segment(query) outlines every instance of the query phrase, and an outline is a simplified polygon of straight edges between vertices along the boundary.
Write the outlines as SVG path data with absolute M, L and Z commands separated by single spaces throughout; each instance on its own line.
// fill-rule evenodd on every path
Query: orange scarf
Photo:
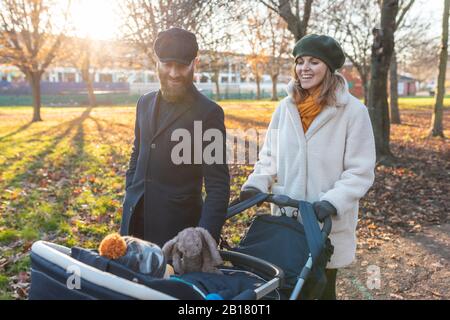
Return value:
M 322 106 L 316 103 L 321 91 L 321 87 L 319 86 L 302 102 L 299 104 L 297 106 L 301 119 L 304 133 L 306 133 L 311 124 L 316 117 L 322 110 Z

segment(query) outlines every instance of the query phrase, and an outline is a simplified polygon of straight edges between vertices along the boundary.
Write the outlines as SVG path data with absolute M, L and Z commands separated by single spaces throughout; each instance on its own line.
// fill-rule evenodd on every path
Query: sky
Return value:
M 431 21 L 432 25 L 430 29 L 430 32 L 437 35 L 441 34 L 442 23 L 442 19 L 444 6 L 444 0 L 416 0 L 416 2 L 411 9 L 411 15 L 416 16 L 420 15 L 423 19 L 427 19 Z
M 75 24 L 76 34 L 82 37 L 88 36 L 94 39 L 102 39 L 102 40 L 115 38 L 120 27 L 120 18 L 118 15 L 118 0 L 72 0 L 72 7 L 71 14 Z
M 72 8 L 71 12 L 73 17 L 76 34 L 83 37 L 88 36 L 94 39 L 112 39 L 116 37 L 120 28 L 119 3 L 120 0 L 72 0 Z M 429 34 L 440 35 L 441 31 L 441 26 L 443 6 L 444 0 L 415 0 L 418 2 L 413 6 L 411 14 L 415 16 L 420 14 L 423 18 L 432 21 L 432 26 Z

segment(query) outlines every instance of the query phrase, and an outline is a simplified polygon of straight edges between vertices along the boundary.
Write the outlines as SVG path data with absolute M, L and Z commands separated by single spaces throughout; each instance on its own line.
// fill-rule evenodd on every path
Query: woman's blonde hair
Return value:
M 337 101 L 336 96 L 336 91 L 341 87 L 345 87 L 345 82 L 342 77 L 334 73 L 333 74 L 327 66 L 327 70 L 324 78 L 321 84 L 321 91 L 317 103 L 323 107 L 329 105 L 335 105 Z M 304 101 L 309 95 L 308 91 L 302 88 L 301 85 L 300 80 L 296 72 L 297 61 L 295 61 L 293 71 L 293 77 L 295 81 L 294 86 L 294 101 L 298 104 Z

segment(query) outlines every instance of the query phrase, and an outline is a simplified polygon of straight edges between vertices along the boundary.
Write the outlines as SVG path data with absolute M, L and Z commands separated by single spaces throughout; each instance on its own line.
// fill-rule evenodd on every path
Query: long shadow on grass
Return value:
M 99 123 L 101 122 L 95 118 L 91 116 L 89 116 L 89 119 L 93 121 L 96 124 L 97 130 L 99 134 L 102 141 L 105 142 L 109 141 L 109 138 L 105 135 L 105 131 L 103 126 Z M 120 154 L 117 152 L 117 148 L 115 147 L 110 143 L 109 145 L 110 155 L 115 159 L 116 159 L 120 158 Z M 108 125 L 112 124 L 104 120 L 102 120 L 103 122 L 107 122 Z M 116 123 L 112 123 L 114 125 L 116 125 Z
M 37 170 L 43 167 L 47 163 L 48 165 L 49 161 L 47 158 L 52 152 L 54 152 L 63 139 L 68 136 L 73 129 L 78 125 L 78 131 L 73 139 L 79 138 L 77 139 L 83 138 L 83 134 L 82 127 L 83 123 L 88 117 L 92 109 L 88 108 L 77 118 L 70 121 L 69 126 L 60 134 L 54 138 L 51 144 L 33 156 L 34 160 L 28 163 L 23 164 L 21 173 L 16 174 L 12 179 L 4 182 L 4 186 L 14 186 L 15 184 L 22 183 L 34 175 L 36 175 Z M 9 225 L 18 227 L 21 225 L 20 216 L 14 215 L 10 217 L 11 221 L 6 221 Z M 27 202 L 25 209 L 19 206 L 15 212 L 18 214 L 30 209 Z M 83 149 L 83 145 L 72 153 L 77 154 Z M 58 199 L 59 202 L 67 203 L 66 199 Z M 26 201 L 28 200 L 22 198 L 20 202 Z M 63 161 L 62 168 L 67 163 Z M 42 199 L 44 203 L 46 199 Z
M 85 132 L 83 127 L 83 123 L 79 123 L 76 134 L 71 141 L 73 151 L 65 156 L 63 163 L 65 164 L 64 169 L 72 172 L 77 171 L 83 174 L 83 170 L 98 168 L 105 168 L 105 164 L 101 162 L 98 158 L 93 155 L 86 150 L 86 145 Z M 66 203 L 68 203 L 69 198 L 73 196 L 73 190 L 80 186 L 78 181 L 77 181 L 71 185 L 71 189 L 64 193 L 64 197 L 61 199 Z M 107 143 L 106 137 L 103 132 L 103 127 L 97 123 L 97 127 L 99 134 L 103 141 Z M 87 212 L 83 211 L 79 213 L 82 220 L 86 219 L 90 217 L 90 210 Z M 114 148 L 110 146 L 108 149 L 112 157 L 116 157 L 118 155 Z M 91 238 L 98 240 L 98 234 L 89 234 L 84 235 L 88 237 L 83 239 L 85 240 Z M 89 115 L 86 117 L 96 122 L 96 120 Z M 66 210 L 70 207 L 65 207 L 64 210 Z M 74 236 L 80 236 L 78 233 Z M 75 210 L 77 208 L 70 208 Z
M 64 157 L 61 163 L 56 169 L 71 171 L 85 164 L 90 165 L 98 166 L 99 162 L 96 158 L 92 156 L 86 151 L 85 144 L 85 132 L 83 126 L 84 121 L 88 119 L 92 108 L 87 108 L 81 116 L 69 122 L 67 128 L 60 134 L 54 138 L 50 146 L 47 147 L 33 157 L 38 161 L 29 164 L 27 168 L 24 168 L 22 173 L 17 175 L 10 181 L 8 183 L 13 184 L 22 181 L 27 178 L 28 175 L 32 174 L 43 165 L 51 153 L 56 150 L 61 141 L 66 137 L 76 128 L 76 132 L 69 142 L 73 147 Z M 63 212 L 56 210 L 52 213 L 52 218 L 55 215 L 64 219 L 64 214 L 70 199 L 73 190 L 76 186 L 76 183 L 69 186 L 67 192 L 63 192 L 57 201 L 64 204 Z M 10 217 L 14 222 L 11 224 L 18 228 L 19 227 L 18 223 L 20 219 L 15 215 Z M 56 230 L 55 234 L 52 233 L 47 235 L 49 239 L 55 239 L 55 236 L 59 236 L 59 230 Z M 37 225 L 32 225 L 40 231 L 44 227 L 41 223 Z M 28 210 L 27 208 L 22 208 L 18 210 L 24 212 Z M 38 199 L 44 203 L 48 199 Z M 11 269 L 15 264 L 15 263 L 10 265 Z
M 37 132 L 33 132 L 28 136 L 24 137 L 24 139 L 29 138 L 36 136 L 40 136 L 51 135 L 55 133 L 60 131 L 60 129 L 66 127 L 64 126 L 69 126 L 80 119 L 83 115 L 80 116 L 74 119 L 65 121 L 60 123 L 56 125 Z M 34 123 L 32 122 L 29 123 L 21 127 L 14 132 L 8 134 L 2 137 L 0 137 L 0 142 L 16 134 L 27 129 Z M 90 110 L 89 115 L 90 113 L 94 107 L 86 107 L 88 108 L 84 111 Z M 84 121 L 85 120 L 91 116 L 88 116 Z M 126 124 L 122 126 L 126 127 Z
M 35 171 L 43 166 L 43 162 L 48 155 L 55 151 L 55 149 L 62 140 L 69 135 L 72 130 L 77 126 L 82 126 L 82 124 L 88 117 L 93 108 L 87 108 L 79 117 L 72 120 L 68 122 L 68 126 L 66 130 L 60 134 L 55 137 L 50 145 L 32 157 L 36 160 L 27 167 L 24 167 L 22 173 L 18 174 L 11 180 L 7 182 L 9 185 L 13 185 L 19 182 L 24 180 L 30 173 L 30 171 Z
M 0 142 L 1 142 L 29 128 L 33 123 L 34 122 L 30 122 L 20 127 L 16 130 L 4 136 L 0 137 Z
M 65 153 L 59 165 L 52 168 L 52 173 L 61 173 L 61 177 L 69 178 L 70 182 L 64 188 L 64 192 L 60 192 L 57 199 L 58 203 L 62 204 L 62 208 L 53 213 L 63 218 L 65 213 L 70 207 L 70 200 L 73 195 L 74 189 L 80 187 L 78 172 L 82 174 L 83 170 L 91 168 L 100 168 L 104 165 L 95 157 L 86 151 L 86 140 L 85 131 L 83 125 L 85 120 L 89 118 L 90 109 L 87 109 L 79 118 L 75 119 L 67 129 L 63 133 L 56 137 L 51 146 L 40 152 L 38 156 L 40 161 L 32 164 L 29 168 L 20 175 L 16 175 L 10 183 L 13 184 L 25 180 L 38 169 L 45 163 L 48 157 L 61 140 L 69 133 L 76 128 L 76 132 L 67 143 L 71 144 L 70 152 Z M 45 203 L 47 196 L 44 194 L 39 197 L 40 202 Z M 15 224 L 17 226 L 18 219 L 16 216 L 16 224 L 11 220 L 11 225 Z M 23 212 L 28 208 L 23 208 L 19 210 Z M 39 230 L 42 227 L 38 226 Z
M 40 141 L 42 137 L 47 136 L 51 136 L 61 131 L 61 129 L 67 127 L 73 127 L 77 121 L 80 121 L 83 117 L 83 121 L 87 119 L 83 114 L 76 118 L 71 120 L 65 121 L 49 128 L 36 132 L 31 132 L 27 135 L 15 140 L 9 145 L 1 146 L 2 149 L 6 154 L 9 148 L 15 148 L 20 145 L 25 144 L 36 141 L 36 140 Z M 0 165 L 0 172 L 6 169 L 8 165 L 2 164 L 4 165 Z M 4 136 L 4 140 L 7 140 L 8 137 Z M 0 144 L 2 141 L 0 138 Z M 85 112 L 88 110 L 87 108 Z M 22 131 L 26 129 L 22 129 Z M 70 134 L 70 129 L 69 132 Z

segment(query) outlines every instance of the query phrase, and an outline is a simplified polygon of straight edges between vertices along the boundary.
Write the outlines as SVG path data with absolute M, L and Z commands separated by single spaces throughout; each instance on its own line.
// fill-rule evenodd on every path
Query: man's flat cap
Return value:
M 174 27 L 159 33 L 156 40 L 155 39 L 154 48 L 155 52 L 161 62 L 166 62 L 173 61 L 187 65 L 189 65 L 197 55 L 198 51 L 198 45 L 196 37 L 193 33 L 183 29 Z

